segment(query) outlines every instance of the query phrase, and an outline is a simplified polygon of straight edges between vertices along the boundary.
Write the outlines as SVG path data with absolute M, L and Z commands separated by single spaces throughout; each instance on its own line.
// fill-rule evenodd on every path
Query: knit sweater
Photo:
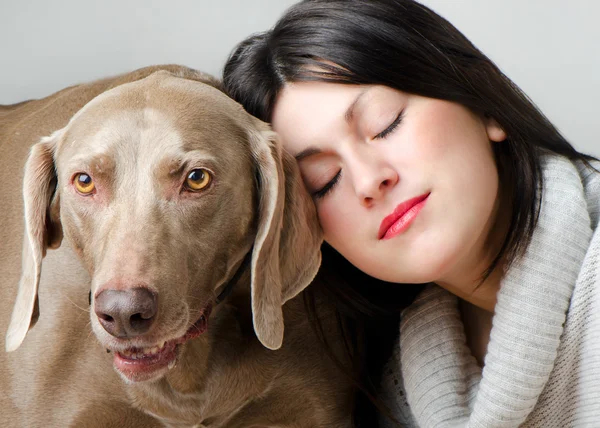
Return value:
M 523 257 L 514 262 L 503 278 L 498 295 L 483 371 L 477 364 L 468 347 L 456 297 L 438 286 L 428 285 L 401 317 L 399 340 L 384 372 L 384 398 L 395 416 L 404 426 L 435 427 L 482 427 L 486 428 L 531 427 L 557 428 L 574 427 L 600 427 L 600 233 L 597 228 L 600 212 L 600 175 L 581 164 L 557 157 L 547 157 L 543 165 L 544 184 L 540 216 L 530 244 Z

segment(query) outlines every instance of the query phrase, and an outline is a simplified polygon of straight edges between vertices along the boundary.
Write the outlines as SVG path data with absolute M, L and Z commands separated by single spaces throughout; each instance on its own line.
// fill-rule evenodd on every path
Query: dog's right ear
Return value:
M 62 228 L 60 223 L 59 214 L 58 194 L 56 188 L 57 181 L 54 162 L 54 155 L 57 143 L 62 136 L 62 129 L 47 137 L 43 138 L 41 142 L 33 146 L 26 164 L 23 185 L 25 228 L 22 261 L 22 271 L 17 295 L 9 327 L 6 336 L 6 352 L 15 351 L 22 343 L 28 331 L 35 323 L 39 315 L 37 297 L 42 261 L 47 248 L 59 248 L 62 238 Z

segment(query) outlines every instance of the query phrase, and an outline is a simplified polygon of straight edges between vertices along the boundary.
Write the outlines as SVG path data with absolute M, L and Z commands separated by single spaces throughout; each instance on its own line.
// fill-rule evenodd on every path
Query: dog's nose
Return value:
M 128 338 L 142 335 L 149 331 L 156 317 L 157 311 L 157 301 L 156 294 L 145 288 L 139 287 L 125 290 L 121 290 L 107 289 L 100 292 L 95 298 L 94 305 L 94 309 L 99 321 L 105 330 L 113 336 L 120 338 Z

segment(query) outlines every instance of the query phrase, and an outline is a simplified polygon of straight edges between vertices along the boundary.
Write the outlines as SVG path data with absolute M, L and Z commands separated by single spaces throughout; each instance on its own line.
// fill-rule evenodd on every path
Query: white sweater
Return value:
M 429 285 L 402 314 L 399 340 L 384 373 L 383 388 L 393 414 L 406 426 L 433 427 L 542 427 L 546 428 L 600 427 L 600 233 L 597 226 L 600 214 L 600 175 L 580 164 L 556 157 L 545 159 L 542 206 L 537 227 L 524 257 L 512 265 L 501 283 L 484 368 L 480 369 L 467 346 L 456 297 L 436 285 Z

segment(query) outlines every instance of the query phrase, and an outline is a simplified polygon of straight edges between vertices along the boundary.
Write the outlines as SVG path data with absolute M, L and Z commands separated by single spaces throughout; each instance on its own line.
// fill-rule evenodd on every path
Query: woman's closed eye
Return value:
M 328 193 L 332 191 L 339 181 L 341 176 L 341 170 L 339 170 L 331 180 L 330 180 L 323 186 L 318 189 L 311 192 L 312 197 L 317 200 L 325 197 Z
M 376 139 L 384 139 L 394 131 L 402 121 L 404 117 L 404 110 L 402 110 L 397 116 L 391 124 L 384 130 L 378 134 L 373 137 L 374 141 Z

